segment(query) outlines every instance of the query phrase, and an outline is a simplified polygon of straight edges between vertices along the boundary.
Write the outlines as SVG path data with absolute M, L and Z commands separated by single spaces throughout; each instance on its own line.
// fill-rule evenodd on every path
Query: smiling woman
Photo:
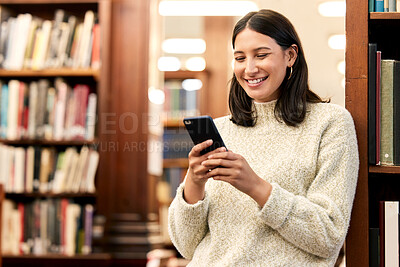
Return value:
M 349 223 L 358 175 L 358 149 L 353 121 L 349 113 L 343 107 L 323 101 L 319 96 L 311 91 L 308 84 L 308 70 L 301 43 L 293 26 L 286 17 L 272 10 L 262 10 L 249 13 L 237 22 L 233 32 L 232 43 L 235 58 L 234 73 L 231 82 L 229 100 L 231 115 L 215 119 L 216 126 L 228 150 L 218 148 L 204 155 L 200 152 L 213 144 L 211 140 L 195 145 L 188 155 L 189 167 L 184 181 L 178 188 L 176 196 L 169 209 L 169 232 L 173 243 L 182 255 L 191 260 L 188 266 L 333 266 L 345 239 Z

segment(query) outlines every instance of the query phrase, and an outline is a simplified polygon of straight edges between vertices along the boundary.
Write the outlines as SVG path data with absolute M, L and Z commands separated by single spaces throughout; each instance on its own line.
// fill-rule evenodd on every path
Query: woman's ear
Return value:
M 297 58 L 298 52 L 298 46 L 295 44 L 291 45 L 288 49 L 288 53 L 289 57 L 288 67 L 292 67 L 294 64 Z

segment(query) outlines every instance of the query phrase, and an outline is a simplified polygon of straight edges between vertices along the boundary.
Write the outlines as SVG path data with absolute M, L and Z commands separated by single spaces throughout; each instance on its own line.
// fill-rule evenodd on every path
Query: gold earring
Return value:
M 291 78 L 293 70 L 293 68 L 291 65 L 290 69 L 290 73 L 288 79 L 289 80 Z

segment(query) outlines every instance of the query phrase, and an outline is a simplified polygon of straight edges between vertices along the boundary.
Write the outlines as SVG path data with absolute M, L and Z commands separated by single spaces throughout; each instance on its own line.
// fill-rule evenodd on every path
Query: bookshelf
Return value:
M 360 168 L 356 195 L 351 218 L 350 227 L 346 240 L 346 266 L 371 266 L 369 244 L 372 237 L 369 233 L 370 228 L 377 228 L 379 224 L 379 200 L 400 200 L 399 183 L 400 166 L 373 166 L 368 164 L 368 63 L 368 43 L 375 42 L 378 46 L 378 50 L 382 51 L 382 58 L 400 59 L 396 44 L 399 39 L 398 35 L 393 35 L 393 31 L 400 29 L 400 13 L 384 12 L 368 13 L 368 0 L 355 0 L 346 2 L 346 102 L 346 107 L 352 114 L 355 124 L 357 133 L 360 159 Z
M 164 72 L 164 91 L 166 96 L 166 100 L 164 106 L 163 123 L 164 127 L 163 142 L 164 146 L 163 151 L 163 176 L 160 181 L 165 185 L 165 181 L 170 188 L 167 190 L 158 190 L 158 192 L 162 192 L 167 195 L 157 197 L 162 210 L 168 207 L 172 200 L 177 185 L 176 176 L 183 179 L 185 170 L 188 168 L 188 162 L 187 155 L 192 147 L 192 143 L 183 123 L 183 117 L 197 116 L 206 112 L 207 94 L 208 71 L 189 71 L 181 70 L 179 71 L 172 71 Z M 202 87 L 195 91 L 186 91 L 183 87 L 182 82 L 187 79 L 196 79 L 201 81 Z M 186 105 L 190 101 L 192 103 Z
M 9 172 L 5 176 L 7 205 L 3 205 L 6 219 L 10 219 L 9 214 L 14 213 L 17 207 L 22 221 L 20 227 L 26 227 L 23 232 L 25 236 L 24 244 L 30 248 L 15 250 L 9 246 L 3 246 L 3 266 L 14 266 L 30 264 L 43 266 L 44 262 L 56 264 L 63 262 L 73 263 L 83 261 L 89 264 L 110 260 L 110 254 L 93 252 L 93 246 L 85 252 L 72 249 L 67 252 L 64 241 L 57 241 L 58 237 L 67 238 L 67 234 L 63 235 L 50 232 L 44 236 L 44 231 L 34 237 L 34 229 L 28 230 L 29 220 L 34 220 L 43 227 L 53 224 L 61 225 L 66 222 L 59 222 L 49 211 L 59 209 L 63 200 L 66 208 L 73 203 L 81 215 L 75 214 L 83 224 L 84 208 L 97 211 L 96 202 L 98 195 L 93 191 L 89 192 L 79 186 L 84 175 L 73 174 L 64 178 L 71 177 L 76 190 L 60 187 L 56 190 L 55 182 L 60 176 L 56 176 L 57 164 L 61 164 L 62 155 L 67 150 L 74 149 L 78 153 L 86 148 L 98 156 L 97 146 L 101 139 L 94 123 L 90 131 L 95 131 L 96 135 L 67 135 L 68 128 L 64 120 L 68 114 L 80 114 L 81 119 L 87 123 L 88 98 L 80 94 L 85 109 L 70 108 L 64 101 L 65 111 L 57 116 L 56 108 L 62 100 L 61 90 L 56 83 L 58 79 L 67 89 L 68 95 L 78 94 L 74 87 L 79 84 L 86 84 L 87 94 L 93 93 L 96 113 L 92 114 L 96 118 L 102 111 L 98 106 L 108 80 L 108 74 L 104 73 L 105 68 L 93 67 L 90 59 L 85 65 L 69 65 L 66 60 L 73 55 L 65 57 L 65 61 L 56 67 L 54 62 L 59 60 L 59 55 L 54 53 L 50 64 L 50 49 L 59 45 L 52 43 L 51 34 L 56 32 L 55 14 L 57 10 L 62 10 L 64 28 L 58 28 L 60 34 L 67 31 L 67 20 L 72 17 L 76 18 L 75 26 L 68 27 L 69 32 L 76 29 L 80 22 L 85 22 L 85 15 L 91 11 L 97 16 L 101 24 L 109 25 L 105 11 L 106 1 L 30 1 L 10 0 L 0 3 L 0 16 L 2 25 L 11 25 L 14 17 L 18 26 L 31 29 L 35 24 L 38 30 L 32 31 L 32 53 L 28 53 L 28 44 L 19 51 L 11 49 L 18 45 L 10 40 L 21 36 L 13 35 L 11 30 L 6 40 L 8 50 L 2 50 L 3 59 L 0 71 L 0 79 L 10 94 L 11 81 L 16 81 L 19 87 L 25 86 L 25 95 L 19 90 L 19 98 L 25 97 L 27 114 L 35 114 L 31 117 L 28 115 L 18 120 L 17 136 L 10 136 L 8 130 L 12 125 L 9 119 L 3 126 L 5 130 L 0 141 L 3 155 L 1 163 L 3 169 L 7 166 L 5 155 L 11 159 L 14 155 L 7 151 L 22 151 L 24 159 L 21 166 L 17 165 L 17 157 L 14 158 L 15 164 L 8 168 L 15 168 L 14 175 Z M 44 29 L 45 21 L 51 25 L 47 48 L 42 51 L 48 55 L 42 59 L 43 64 L 39 67 L 34 64 L 36 59 L 34 49 L 38 49 L 40 37 L 38 31 Z M 34 89 L 33 84 L 39 84 L 42 80 L 46 87 L 42 89 L 44 93 L 36 99 L 32 93 Z M 28 245 L 31 238 L 36 240 L 50 240 L 55 249 L 42 245 Z M 30 147 L 34 151 L 32 163 L 34 171 L 28 176 L 29 152 Z M 46 112 L 54 117 L 54 121 L 41 122 L 36 119 Z M 28 217 L 36 202 L 43 216 Z M 29 14 L 29 22 L 23 26 L 18 20 L 20 14 Z M 92 30 L 97 22 L 94 17 L 86 38 L 92 38 Z M 88 43 L 81 56 L 92 53 L 92 45 Z M 44 165 L 44 151 L 49 151 L 50 165 Z M 15 65 L 16 54 L 25 55 L 20 63 Z M 39 127 L 51 128 L 44 134 L 39 134 Z M 84 164 L 78 164 L 78 157 L 76 163 L 70 166 L 72 172 L 73 166 L 87 168 Z M 87 240 L 92 242 L 92 230 L 86 229 L 88 236 Z M 61 135 L 57 137 L 55 127 L 60 124 Z M 4 231 L 21 231 L 17 228 L 3 228 Z M 99 39 L 100 45 L 107 47 L 105 39 Z M 50 107 L 48 111 L 39 110 L 41 105 Z M 82 162 L 89 162 L 90 155 L 86 153 L 87 159 L 81 158 Z M 102 55 L 106 60 L 108 52 L 102 50 Z M 54 90 L 54 101 L 50 97 L 50 90 Z M 22 179 L 20 186 L 16 187 L 17 179 Z M 6 108 L 1 110 L 1 114 L 11 111 Z M 28 179 L 33 179 L 33 185 L 28 186 Z M 92 169 L 96 172 L 98 162 Z M 86 124 L 85 127 L 85 134 L 89 131 Z M 45 101 L 40 102 L 40 97 L 44 97 Z M 8 101 L 8 109 L 10 106 L 12 101 Z M 44 168 L 50 168 L 46 174 Z M 73 101 L 71 96 L 66 101 Z M 37 102 L 37 109 L 32 105 Z M 44 181 L 36 180 L 46 177 Z M 81 104 L 74 102 L 75 107 Z M 22 109 L 20 101 L 17 105 Z M 17 176 L 17 171 L 23 175 Z M 37 124 L 31 123 L 35 119 Z M 50 177 L 55 178 L 50 182 Z M 77 233 L 79 228 L 74 228 Z M 29 37 L 25 42 L 29 43 Z
M 24 266 L 28 264 L 32 266 L 69 266 L 73 265 L 98 266 L 146 266 L 146 253 L 161 243 L 158 237 L 158 212 L 155 197 L 155 178 L 149 177 L 147 167 L 148 115 L 148 72 L 150 1 L 144 0 L 130 1 L 116 0 L 3 0 L 0 4 L 0 10 L 9 12 L 13 16 L 24 13 L 33 14 L 44 19 L 53 19 L 55 9 L 64 9 L 82 19 L 88 9 L 97 12 L 100 28 L 100 50 L 101 68 L 55 68 L 11 70 L 0 69 L 0 80 L 7 80 L 15 79 L 28 82 L 33 80 L 46 79 L 51 81 L 59 77 L 74 83 L 88 82 L 96 90 L 98 97 L 96 132 L 95 138 L 91 140 L 48 140 L 36 139 L 12 140 L 2 139 L 0 143 L 16 147 L 26 147 L 33 145 L 61 148 L 71 147 L 94 146 L 99 153 L 99 161 L 96 178 L 96 192 L 92 194 L 8 194 L 9 198 L 26 200 L 40 198 L 65 198 L 93 202 L 96 208 L 97 214 L 103 216 L 105 220 L 98 242 L 98 252 L 87 255 L 66 256 L 62 255 L 9 255 L 3 258 L 3 266 Z

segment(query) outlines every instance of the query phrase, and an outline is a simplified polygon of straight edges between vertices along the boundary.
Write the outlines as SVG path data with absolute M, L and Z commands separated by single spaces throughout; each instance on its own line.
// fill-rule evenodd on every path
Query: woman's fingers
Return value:
M 199 153 L 206 148 L 212 145 L 213 141 L 210 139 L 208 140 L 207 140 L 194 146 L 190 152 L 189 155 L 189 157 L 194 156 L 198 156 L 202 155 Z

